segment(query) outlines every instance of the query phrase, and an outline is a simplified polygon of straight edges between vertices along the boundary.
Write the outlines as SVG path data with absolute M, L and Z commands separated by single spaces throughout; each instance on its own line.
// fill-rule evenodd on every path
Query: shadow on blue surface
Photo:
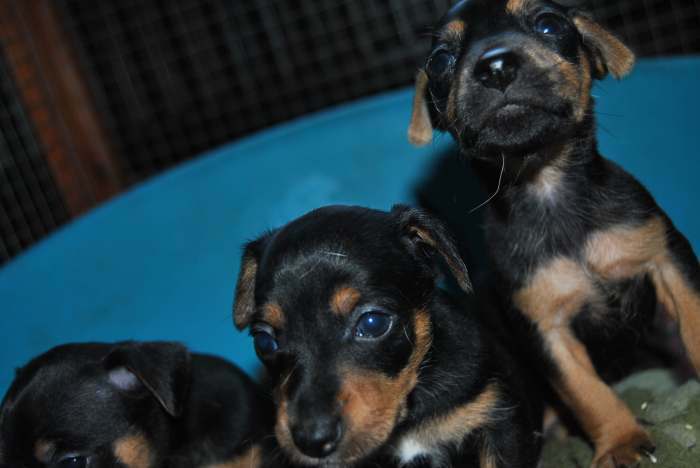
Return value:
M 0 270 L 0 300 L 4 325 L 0 370 L 0 393 L 4 393 L 13 376 L 13 370 L 33 356 L 62 342 L 166 339 L 180 341 L 195 349 L 228 357 L 253 374 L 258 365 L 248 338 L 234 330 L 231 318 L 232 297 L 242 243 L 313 208 L 326 204 L 347 203 L 386 209 L 396 202 L 421 202 L 441 211 L 463 214 L 464 235 L 476 246 L 480 213 L 467 214 L 486 197 L 475 186 L 463 161 L 447 161 L 451 179 L 444 183 L 426 182 L 444 162 L 440 157 L 452 146 L 448 137 L 441 137 L 433 146 L 418 151 L 407 144 L 405 133 L 410 111 L 411 90 L 404 90 L 364 100 L 290 123 L 221 148 L 143 184 L 68 225 Z M 600 137 L 603 154 L 618 161 L 644 183 L 696 248 L 700 245 L 700 223 L 697 218 L 700 134 L 695 113 L 700 106 L 700 58 L 642 61 L 633 75 L 623 82 L 606 81 L 596 86 L 601 127 Z M 476 254 L 471 263 L 480 264 Z

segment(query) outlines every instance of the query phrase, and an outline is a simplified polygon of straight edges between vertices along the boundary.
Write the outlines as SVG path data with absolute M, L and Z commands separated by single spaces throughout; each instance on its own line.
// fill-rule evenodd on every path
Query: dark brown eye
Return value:
M 431 79 L 439 78 L 451 71 L 456 60 L 454 55 L 446 49 L 440 49 L 431 55 L 428 61 L 426 68 L 428 75 Z
M 535 18 L 534 29 L 539 34 L 550 36 L 558 36 L 563 34 L 568 28 L 568 22 L 560 16 L 553 13 L 546 12 L 539 15 Z

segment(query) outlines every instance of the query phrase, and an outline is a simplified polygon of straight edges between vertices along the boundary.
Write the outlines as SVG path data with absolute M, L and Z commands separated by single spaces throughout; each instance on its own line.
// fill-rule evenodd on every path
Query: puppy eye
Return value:
M 259 356 L 263 357 L 268 356 L 274 353 L 278 350 L 278 343 L 274 335 L 274 331 L 268 325 L 260 324 L 255 324 L 252 329 L 252 333 L 254 340 L 255 349 Z
M 554 36 L 562 35 L 568 27 L 568 24 L 565 19 L 560 16 L 553 13 L 546 12 L 541 14 L 535 19 L 534 30 L 538 33 L 543 35 Z
M 446 49 L 441 49 L 437 51 L 430 57 L 426 66 L 426 71 L 431 79 L 439 78 L 451 70 L 455 62 L 455 56 Z
M 379 311 L 371 311 L 363 314 L 359 319 L 355 327 L 355 337 L 367 339 L 376 339 L 386 334 L 392 325 L 392 319 L 390 315 Z
M 84 456 L 72 455 L 61 458 L 54 466 L 56 468 L 86 468 L 88 465 L 88 458 Z

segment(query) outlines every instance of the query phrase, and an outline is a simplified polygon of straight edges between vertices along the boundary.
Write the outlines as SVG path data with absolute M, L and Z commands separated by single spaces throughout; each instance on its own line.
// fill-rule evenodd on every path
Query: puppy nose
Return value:
M 338 417 L 328 416 L 312 418 L 292 428 L 292 434 L 294 442 L 301 452 L 308 456 L 315 458 L 325 458 L 335 452 L 342 437 L 343 430 L 341 421 Z
M 478 60 L 475 67 L 474 72 L 476 79 L 486 87 L 500 90 L 502 93 L 516 79 L 519 67 L 519 60 L 515 53 L 507 48 L 500 47 L 486 51 Z

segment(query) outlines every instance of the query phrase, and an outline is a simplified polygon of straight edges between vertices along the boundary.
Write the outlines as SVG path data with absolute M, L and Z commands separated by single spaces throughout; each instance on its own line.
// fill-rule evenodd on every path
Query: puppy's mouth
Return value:
M 559 107 L 553 104 L 524 100 L 505 100 L 493 103 L 481 112 L 474 123 L 465 129 L 460 141 L 467 142 L 474 147 L 487 150 L 506 151 L 515 151 L 531 149 L 540 145 L 562 133 L 568 126 L 570 111 L 564 106 Z

